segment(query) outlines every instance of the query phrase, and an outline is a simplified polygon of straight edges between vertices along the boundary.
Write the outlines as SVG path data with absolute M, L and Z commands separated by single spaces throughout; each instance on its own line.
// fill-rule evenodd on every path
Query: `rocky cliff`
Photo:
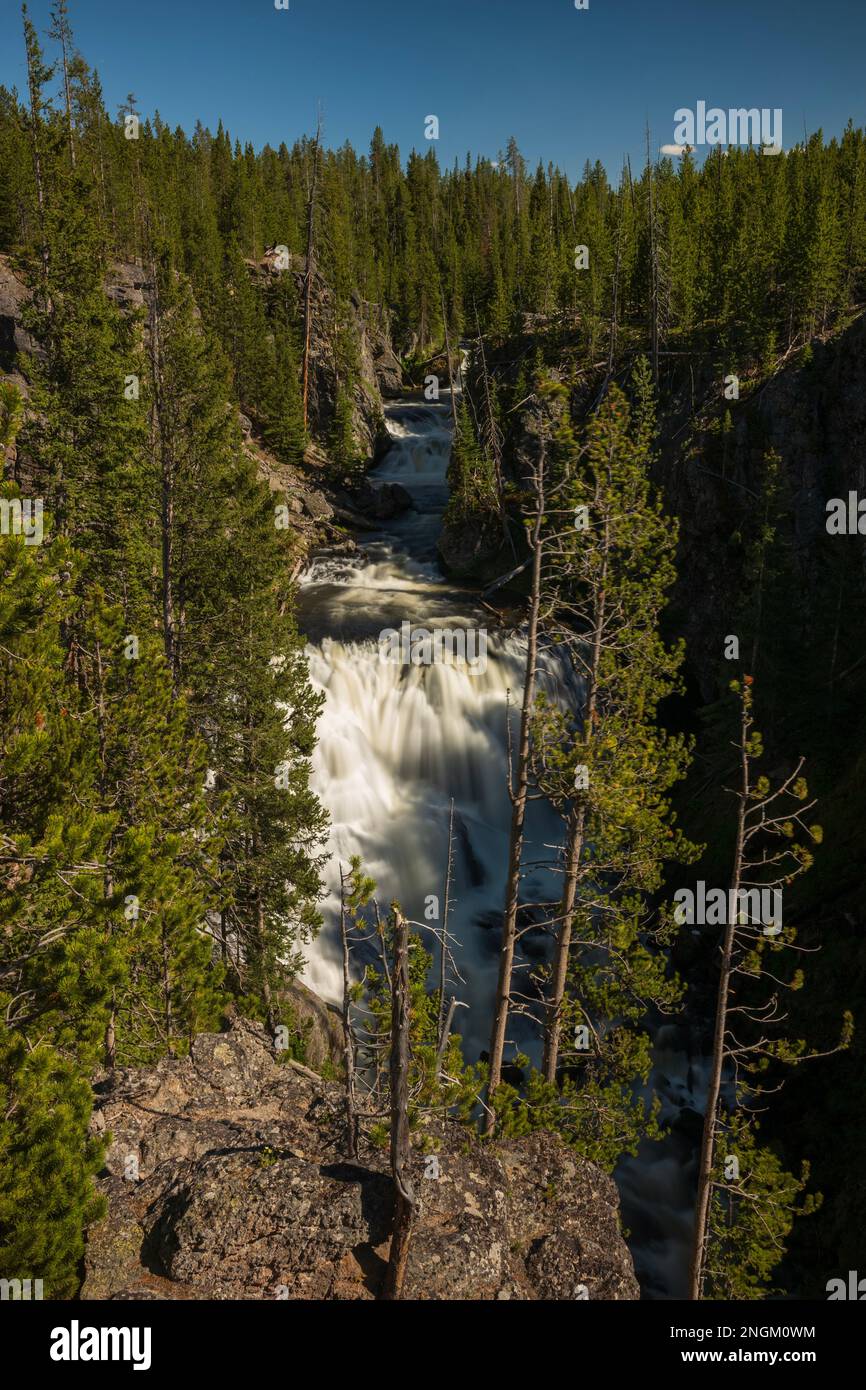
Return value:
M 864 492 L 866 473 L 862 444 L 866 427 L 866 314 L 783 362 L 771 376 L 741 380 L 739 401 L 726 403 L 719 380 L 699 361 L 673 376 L 660 404 L 662 459 L 657 473 L 669 511 L 680 519 L 680 539 L 675 606 L 676 631 L 686 639 L 688 662 L 705 698 L 712 698 L 725 634 L 729 631 L 743 577 L 743 535 L 760 514 L 763 459 L 770 449 L 779 456 L 781 475 L 780 515 L 777 521 L 777 546 L 789 556 L 792 573 L 792 628 L 798 611 L 803 625 L 791 640 L 808 644 L 808 631 L 833 579 L 825 562 L 827 503 L 833 497 L 847 498 L 849 490 Z M 852 565 L 845 553 L 848 603 L 866 587 L 866 547 L 861 540 L 859 559 Z M 859 656 L 859 648 L 839 649 L 839 671 Z
M 369 455 L 374 454 L 380 441 L 383 399 L 400 395 L 402 390 L 402 370 L 391 343 L 388 315 L 379 305 L 369 303 L 353 292 L 348 304 L 349 331 L 354 347 L 357 364 L 357 374 L 353 400 L 353 420 L 356 439 Z M 317 271 L 313 277 L 311 292 L 312 347 L 309 403 L 311 432 L 315 438 L 326 438 L 331 428 L 338 386 L 334 363 L 336 306 L 333 291 Z M 263 262 L 247 262 L 252 279 L 263 292 L 275 277 L 288 276 L 293 284 L 300 319 L 302 312 L 306 274 L 306 259 L 300 255 L 289 256 L 286 269 L 277 269 L 274 257 L 266 255 Z
M 275 1051 L 259 1026 L 237 1019 L 225 1034 L 198 1036 L 188 1057 L 97 1079 L 93 1126 L 111 1138 L 100 1186 L 108 1200 L 108 1215 L 89 1232 L 82 1298 L 371 1300 L 380 1290 L 389 1248 L 392 1191 L 386 1152 L 367 1146 L 351 1164 L 341 1154 L 341 1089 Z M 506 1299 L 637 1299 L 638 1288 L 629 1254 L 619 1228 L 617 1195 L 612 1180 L 590 1163 L 579 1160 L 553 1136 L 542 1134 L 485 1146 L 462 1126 L 435 1121 L 417 1133 L 413 1180 L 421 1199 L 403 1296 L 415 1300 Z

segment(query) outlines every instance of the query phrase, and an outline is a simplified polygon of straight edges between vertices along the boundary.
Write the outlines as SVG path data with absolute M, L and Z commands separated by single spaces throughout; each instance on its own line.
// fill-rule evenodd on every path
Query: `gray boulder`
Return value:
M 100 1186 L 108 1200 L 108 1215 L 88 1232 L 82 1298 L 369 1300 L 379 1295 L 389 1247 L 393 1195 L 386 1151 L 365 1144 L 355 1163 L 342 1157 L 342 1090 L 298 1063 L 278 1059 L 263 1028 L 239 1018 L 225 1034 L 198 1036 L 188 1057 L 97 1077 L 93 1128 L 112 1137 Z M 637 1299 L 639 1290 L 621 1230 L 614 1182 L 592 1164 L 576 1158 L 556 1137 L 542 1133 L 487 1146 L 462 1126 L 429 1120 L 417 1134 L 412 1177 L 421 1202 L 411 1244 L 404 1297 L 415 1300 Z M 421 1142 L 436 1149 L 437 1164 L 428 1163 L 421 1151 Z

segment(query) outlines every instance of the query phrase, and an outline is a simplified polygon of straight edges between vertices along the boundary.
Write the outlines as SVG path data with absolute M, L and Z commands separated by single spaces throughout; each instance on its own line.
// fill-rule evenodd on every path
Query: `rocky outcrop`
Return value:
M 149 275 L 141 266 L 132 262 L 120 262 L 112 264 L 106 277 L 106 293 L 119 309 L 125 312 L 131 312 L 145 309 L 147 304 L 146 293 L 149 287 Z
M 28 387 L 24 378 L 16 368 L 18 354 L 31 354 L 37 347 L 33 339 L 23 326 L 22 313 L 31 295 L 22 280 L 15 272 L 7 256 L 0 256 L 0 373 L 11 379 L 24 395 L 28 395 Z
M 449 517 L 447 513 L 437 545 L 440 560 L 447 573 L 454 578 L 474 583 L 491 582 L 515 566 L 514 553 L 505 540 L 500 518 L 488 513 L 463 517 Z
M 341 1018 L 338 1008 L 327 1003 L 300 981 L 296 979 L 278 993 L 278 1003 L 286 1005 L 286 1015 L 293 1021 L 303 1048 L 303 1061 L 320 1075 L 325 1068 L 333 1072 L 342 1072 L 344 1043 Z
M 371 457 L 380 446 L 383 429 L 383 397 L 401 394 L 402 372 L 391 343 L 387 313 L 380 306 L 369 303 L 354 292 L 340 312 L 349 316 L 348 330 L 356 351 L 357 369 L 352 405 L 354 433 L 359 446 Z M 335 363 L 337 307 L 333 290 L 316 271 L 312 281 L 312 342 L 309 390 L 309 416 L 312 434 L 325 441 L 331 433 L 339 385 Z M 255 282 L 267 283 L 277 275 L 289 276 L 294 283 L 299 315 L 303 304 L 307 262 L 302 256 L 290 255 L 285 269 L 278 269 L 272 256 L 258 264 L 248 263 Z
M 97 1081 L 93 1128 L 112 1137 L 100 1186 L 108 1200 L 108 1214 L 88 1235 L 82 1298 L 371 1300 L 380 1290 L 389 1245 L 392 1193 L 386 1152 L 365 1146 L 356 1162 L 347 1162 L 341 1153 L 342 1099 L 340 1090 L 297 1062 L 278 1060 L 266 1033 L 256 1025 L 237 1019 L 226 1034 L 198 1036 L 188 1058 L 102 1077 Z M 413 1178 L 420 1200 L 404 1292 L 408 1299 L 636 1299 L 639 1291 L 628 1252 L 619 1229 L 617 1195 L 611 1179 L 544 1133 L 486 1147 L 462 1126 L 435 1121 L 417 1133 Z
M 376 484 L 366 479 L 358 490 L 354 499 L 355 506 L 366 516 L 379 520 L 390 520 L 413 506 L 411 494 L 400 484 L 395 482 Z
M 381 340 L 374 344 L 373 355 L 373 368 L 380 393 L 383 397 L 390 398 L 399 397 L 403 390 L 403 379 L 401 365 L 396 355 L 387 343 Z

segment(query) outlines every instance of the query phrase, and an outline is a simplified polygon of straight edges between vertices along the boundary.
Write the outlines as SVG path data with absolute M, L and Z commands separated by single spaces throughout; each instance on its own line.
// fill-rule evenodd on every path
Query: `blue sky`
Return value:
M 111 113 L 132 90 L 144 114 L 158 109 L 164 120 L 190 130 L 197 118 L 214 129 L 220 116 L 234 138 L 278 145 L 314 128 L 318 103 L 322 107 L 326 142 L 335 147 L 347 139 L 364 151 L 376 124 L 406 153 L 413 145 L 425 151 L 424 117 L 436 113 L 441 123 L 436 150 L 443 165 L 472 152 L 495 158 L 513 133 L 529 163 L 548 158 L 576 176 L 587 158 L 599 158 L 616 174 L 626 153 L 642 160 L 645 122 L 650 120 L 654 148 L 673 140 L 674 110 L 705 100 L 709 105 L 783 108 L 785 146 L 821 126 L 827 135 L 840 132 L 849 116 L 866 126 L 866 0 L 589 0 L 589 10 L 577 12 L 573 0 L 291 0 L 287 13 L 263 0 L 68 0 L 76 44 L 101 76 Z M 0 82 L 24 90 L 23 48 L 13 0 L 5 0 Z M 30 14 L 40 31 L 47 29 L 50 0 L 31 0 Z

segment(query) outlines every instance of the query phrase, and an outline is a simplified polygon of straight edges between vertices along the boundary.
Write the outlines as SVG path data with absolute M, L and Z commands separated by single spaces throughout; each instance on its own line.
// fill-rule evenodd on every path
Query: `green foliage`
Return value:
M 484 1067 L 464 1064 L 460 1039 L 456 1033 L 449 1035 L 440 1061 L 438 1057 L 439 997 L 427 984 L 433 961 L 419 934 L 409 934 L 410 1035 L 411 1060 L 409 1084 L 410 1094 L 410 1124 L 416 1129 L 424 1114 L 432 1110 L 452 1113 L 464 1123 L 470 1123 L 484 1083 Z M 375 1072 L 374 1091 L 378 1093 L 387 1070 L 390 1053 L 391 1003 L 389 979 L 384 970 L 368 966 L 364 974 L 360 1002 L 364 1018 L 364 1049 Z M 380 945 L 384 958 L 390 961 L 393 950 L 393 918 L 381 924 Z
M 497 1137 L 511 1138 L 539 1130 L 554 1132 L 576 1153 L 612 1173 L 623 1156 L 635 1154 L 642 1140 L 654 1141 L 664 1137 L 658 1120 L 660 1103 L 657 1097 L 649 1102 L 635 1096 L 630 1079 L 647 1080 L 652 1062 L 650 1036 L 631 1027 L 617 1027 L 605 1036 L 597 1051 L 576 1065 L 569 1054 L 568 1071 L 557 1083 L 546 1082 L 541 1072 L 530 1066 L 526 1056 L 516 1056 L 513 1065 L 525 1073 L 519 1085 L 504 1082 L 496 1092 Z
M 20 392 L 11 381 L 0 380 L 0 447 L 5 448 L 10 447 L 14 442 L 23 422 L 24 414 L 24 403 Z
M 86 1078 L 48 1042 L 31 1049 L 20 1032 L 3 1027 L 0 1033 L 0 1278 L 44 1280 L 43 1297 L 57 1300 L 73 1296 L 79 1283 L 78 1266 L 84 1251 L 84 1228 L 103 1214 L 105 1201 L 97 1197 L 92 1178 L 103 1164 L 104 1142 L 88 1135 L 91 1106 L 90 1086 Z M 8 995 L 0 994 L 0 1005 L 5 1011 L 11 1002 Z
M 719 1135 L 710 1218 L 710 1237 L 704 1297 L 728 1301 L 766 1299 L 784 1292 L 771 1286 L 772 1275 L 782 1256 L 795 1219 L 815 1212 L 821 1206 L 821 1195 L 804 1193 L 810 1175 L 809 1163 L 803 1163 L 798 1177 L 786 1170 L 773 1149 L 758 1142 L 759 1122 L 742 1110 L 725 1118 Z M 739 1177 L 727 1177 L 726 1168 L 734 1158 L 739 1166 Z

